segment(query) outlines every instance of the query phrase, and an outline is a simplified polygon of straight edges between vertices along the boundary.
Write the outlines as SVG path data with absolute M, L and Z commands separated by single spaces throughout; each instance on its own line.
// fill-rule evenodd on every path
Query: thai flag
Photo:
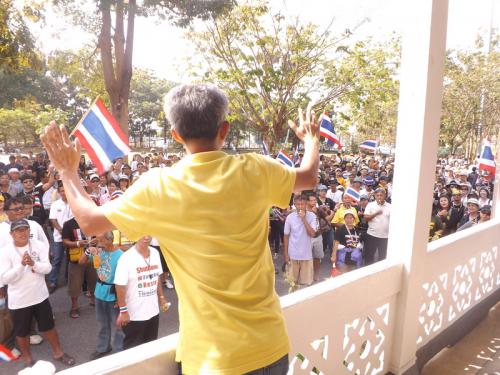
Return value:
M 345 192 L 344 194 L 348 196 L 354 200 L 355 202 L 359 202 L 360 200 L 360 193 L 354 189 L 350 187 L 348 187 Z
M 329 145 L 337 145 L 339 150 L 341 150 L 342 146 L 339 138 L 334 129 L 333 124 L 330 118 L 325 114 L 323 114 L 321 119 L 320 126 L 320 136 L 322 136 L 326 138 L 328 146 Z
M 88 154 L 92 162 L 96 167 L 100 174 L 106 172 L 112 164 L 115 159 L 125 156 L 131 151 L 128 144 L 128 140 L 117 122 L 106 108 L 102 100 L 98 98 L 81 120 L 73 132 L 74 136 L 78 138 Z
M 291 158 L 284 152 L 280 150 L 275 158 L 282 164 L 293 168 L 294 166 L 294 164 Z
M 376 152 L 378 145 L 378 141 L 374 140 L 366 140 L 360 144 L 359 147 L 359 148 L 369 152 Z
M 265 141 L 263 139 L 262 144 L 262 154 L 266 156 L 270 156 L 269 150 L 267 145 Z
M 0 345 L 0 361 L 6 362 L 15 361 L 17 358 L 11 351 L 4 346 L 2 345 Z
M 489 172 L 489 176 L 494 176 L 496 168 L 491 142 L 490 141 L 486 139 L 483 144 L 483 148 L 479 159 L 479 170 L 484 170 Z

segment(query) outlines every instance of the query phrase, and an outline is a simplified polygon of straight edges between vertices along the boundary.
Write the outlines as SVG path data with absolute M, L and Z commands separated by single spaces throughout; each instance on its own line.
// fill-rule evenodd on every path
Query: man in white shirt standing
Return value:
M 285 222 L 284 237 L 284 253 L 285 261 L 290 264 L 289 269 L 289 273 L 295 284 L 310 285 L 313 283 L 313 277 L 314 273 L 313 266 L 312 241 L 318 227 L 317 219 L 315 214 L 306 210 L 306 198 L 297 194 L 294 198 L 294 203 L 296 210 L 288 215 Z
M 27 220 L 22 219 L 11 223 L 10 231 L 13 241 L 7 244 L 0 253 L 0 281 L 8 285 L 8 306 L 12 313 L 15 335 L 24 360 L 29 367 L 34 363 L 29 348 L 30 344 L 29 337 L 32 319 L 36 318 L 40 332 L 43 332 L 52 349 L 54 359 L 68 365 L 75 365 L 75 360 L 61 350 L 58 336 L 55 326 L 51 306 L 48 299 L 49 295 L 44 276 L 50 272 L 51 266 L 48 257 L 48 246 L 38 240 L 30 240 L 30 226 Z
M 54 229 L 53 236 L 54 241 L 52 245 L 51 253 L 53 258 L 52 261 L 52 270 L 48 278 L 49 282 L 49 292 L 53 293 L 57 287 L 57 283 L 62 261 L 64 258 L 64 247 L 62 237 L 62 230 L 64 223 L 72 218 L 73 216 L 71 209 L 67 201 L 64 187 L 62 184 L 58 186 L 58 193 L 61 198 L 53 203 L 50 210 L 49 219 L 51 224 Z
M 391 205 L 386 200 L 386 191 L 382 188 L 375 189 L 375 201 L 368 203 L 364 212 L 364 217 L 368 224 L 368 229 L 364 241 L 364 252 L 365 265 L 373 264 L 375 260 L 375 254 L 378 250 L 378 261 L 382 260 L 386 258 L 390 217 L 390 211 Z
M 118 304 L 120 311 L 117 320 L 117 325 L 122 328 L 125 335 L 123 342 L 123 350 L 157 339 L 158 335 L 160 305 L 162 311 L 166 311 L 169 305 L 163 293 L 159 277 L 163 273 L 159 252 L 150 246 L 152 237 L 144 236 L 132 247 L 123 254 L 119 259 L 114 278 Z

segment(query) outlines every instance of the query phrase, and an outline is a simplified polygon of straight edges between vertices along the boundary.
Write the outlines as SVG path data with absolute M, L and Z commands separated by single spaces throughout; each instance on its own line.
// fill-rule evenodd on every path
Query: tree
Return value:
M 483 53 L 483 40 L 478 37 L 475 50 L 469 51 L 463 51 L 451 50 L 447 52 L 445 67 L 443 101 L 440 137 L 440 145 L 448 149 L 450 153 L 455 153 L 461 148 L 470 159 L 474 159 L 478 152 L 477 147 L 483 135 L 500 136 L 500 109 L 498 105 L 500 101 L 500 88 L 498 78 L 498 72 L 500 64 L 500 54 L 498 50 L 498 36 L 492 43 L 490 54 Z
M 289 20 L 279 13 L 272 16 L 266 2 L 262 2 L 240 5 L 222 16 L 208 22 L 204 31 L 199 32 L 191 31 L 188 38 L 195 44 L 196 51 L 202 58 L 201 62 L 192 66 L 193 71 L 200 79 L 213 82 L 225 90 L 230 100 L 231 114 L 230 119 L 246 123 L 267 139 L 271 150 L 283 139 L 287 131 L 287 120 L 295 116 L 297 107 L 302 106 L 314 95 L 319 110 L 339 96 L 345 88 L 343 85 L 325 84 L 324 76 L 328 62 L 327 56 L 340 47 L 340 43 L 351 34 L 350 30 L 337 38 L 333 38 L 328 28 L 320 33 L 314 24 L 301 24 L 298 19 Z
M 130 128 L 135 144 L 138 136 L 140 144 L 143 147 L 143 137 L 154 133 L 151 129 L 151 124 L 157 122 L 166 127 L 163 112 L 163 96 L 175 85 L 165 80 L 156 78 L 153 73 L 147 70 L 137 69 L 132 79 L 130 98 Z
M 329 66 L 328 72 L 325 77 L 326 82 L 335 85 L 341 85 L 346 88 L 340 97 L 337 106 L 334 121 L 344 131 L 355 125 L 358 140 L 369 138 L 377 139 L 394 144 L 397 119 L 397 111 L 399 92 L 399 83 L 396 78 L 400 60 L 400 44 L 398 40 L 393 40 L 380 44 L 375 44 L 369 39 L 364 41 L 359 41 L 352 47 L 342 50 L 334 61 Z
M 10 0 L 0 0 L 0 70 L 5 71 L 15 71 L 19 69 L 28 67 L 37 68 L 42 65 L 42 60 L 39 53 L 36 49 L 33 37 L 26 23 L 26 19 L 38 20 L 40 16 L 39 9 L 39 4 L 33 2 L 32 6 L 26 6 L 21 10 L 17 8 L 14 1 Z
M 10 143 L 18 144 L 21 143 L 25 146 L 37 144 L 39 139 L 39 135 L 43 127 L 52 120 L 63 122 L 67 119 L 67 114 L 60 109 L 54 108 L 49 105 L 42 105 L 31 99 L 16 101 L 12 109 L 0 108 L 0 142 L 6 145 Z
M 136 0 L 95 0 L 96 7 L 93 14 L 89 15 L 83 11 L 88 8 L 88 3 L 84 0 L 53 0 L 54 4 L 60 9 L 72 17 L 73 21 L 81 25 L 94 34 L 98 33 L 97 46 L 100 52 L 105 88 L 109 96 L 111 112 L 120 124 L 123 131 L 128 135 L 128 103 L 130 92 L 130 84 L 132 76 L 132 60 L 134 41 L 135 16 L 158 16 L 184 26 L 196 18 L 206 19 L 219 13 L 232 4 L 232 0 L 218 0 L 206 1 L 188 0 L 184 1 L 170 0 L 144 0 L 138 4 Z

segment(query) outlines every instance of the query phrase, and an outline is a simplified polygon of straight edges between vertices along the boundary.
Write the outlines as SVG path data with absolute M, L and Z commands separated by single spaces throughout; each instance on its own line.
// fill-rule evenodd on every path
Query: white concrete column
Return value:
M 418 335 L 418 314 L 422 299 L 422 281 L 424 277 L 432 199 L 432 193 L 437 153 L 441 111 L 448 8 L 448 0 L 416 0 L 407 2 L 406 31 L 403 37 L 401 77 L 396 148 L 396 158 L 389 241 L 388 257 L 404 263 L 403 288 L 398 297 L 396 316 L 395 334 L 389 364 L 389 370 L 396 374 L 401 374 L 415 363 L 416 342 Z

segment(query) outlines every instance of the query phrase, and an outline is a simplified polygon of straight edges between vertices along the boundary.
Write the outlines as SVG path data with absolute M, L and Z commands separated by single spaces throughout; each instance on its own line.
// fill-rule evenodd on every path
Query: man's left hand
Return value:
M 81 146 L 79 140 L 77 139 L 73 142 L 71 141 L 64 125 L 58 126 L 54 120 L 47 126 L 46 126 L 40 138 L 44 147 L 46 150 L 53 165 L 60 173 L 69 172 L 73 173 L 78 170 L 81 152 Z

